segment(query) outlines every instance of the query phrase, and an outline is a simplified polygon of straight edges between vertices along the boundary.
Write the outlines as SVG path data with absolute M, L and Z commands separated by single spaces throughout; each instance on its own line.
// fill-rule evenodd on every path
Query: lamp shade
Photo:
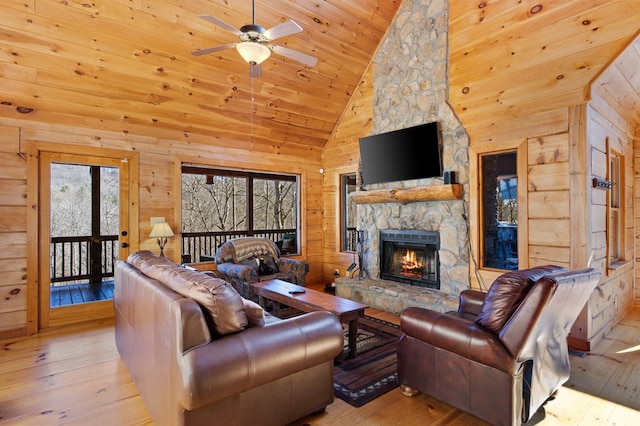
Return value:
M 154 225 L 150 234 L 150 238 L 163 238 L 175 236 L 171 228 L 168 223 L 164 222 L 159 222 Z
M 260 64 L 269 57 L 271 52 L 269 48 L 266 46 L 257 42 L 241 42 L 236 45 L 236 49 L 246 62 L 251 63 Z

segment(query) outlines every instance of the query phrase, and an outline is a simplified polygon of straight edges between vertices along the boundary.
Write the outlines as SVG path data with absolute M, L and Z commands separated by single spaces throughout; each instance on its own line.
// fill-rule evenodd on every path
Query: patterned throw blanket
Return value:
M 226 259 L 233 258 L 235 263 L 238 263 L 250 258 L 259 256 L 270 255 L 275 259 L 279 257 L 278 253 L 275 251 L 274 244 L 270 241 L 263 238 L 255 237 L 241 237 L 243 238 L 232 239 L 227 242 L 232 249 L 232 253 L 224 253 L 221 257 Z

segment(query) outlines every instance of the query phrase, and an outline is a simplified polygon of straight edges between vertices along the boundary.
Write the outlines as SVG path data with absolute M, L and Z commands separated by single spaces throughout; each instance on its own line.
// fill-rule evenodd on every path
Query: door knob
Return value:
M 123 248 L 127 248 L 129 246 L 128 243 L 124 242 L 122 244 L 121 242 L 121 247 Z

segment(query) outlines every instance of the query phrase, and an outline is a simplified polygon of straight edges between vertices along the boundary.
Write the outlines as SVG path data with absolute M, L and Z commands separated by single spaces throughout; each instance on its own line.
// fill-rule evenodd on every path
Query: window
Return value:
M 356 252 L 356 204 L 349 195 L 356 190 L 356 178 L 355 173 L 346 174 L 340 175 L 340 207 L 341 247 L 341 251 L 346 252 Z
M 608 217 L 608 251 L 607 258 L 609 266 L 624 261 L 624 226 L 623 193 L 624 189 L 623 170 L 624 160 L 622 156 L 612 151 L 609 151 L 609 162 L 608 179 L 611 185 L 608 196 L 608 208 L 609 212 Z
M 270 239 L 279 246 L 283 254 L 298 254 L 298 203 L 298 176 L 203 168 L 192 166 L 182 166 L 182 218 L 183 252 L 196 262 L 203 255 L 213 255 L 219 246 L 229 239 L 244 236 L 258 236 Z
M 485 154 L 480 157 L 481 179 L 481 261 L 482 267 L 508 270 L 518 269 L 518 216 L 516 158 L 516 151 L 496 154 Z

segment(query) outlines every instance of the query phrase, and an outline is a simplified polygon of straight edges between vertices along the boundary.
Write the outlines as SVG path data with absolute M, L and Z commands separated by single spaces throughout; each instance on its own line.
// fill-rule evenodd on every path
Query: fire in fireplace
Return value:
M 440 289 L 438 249 L 440 244 L 438 232 L 417 230 L 380 230 L 380 278 L 408 284 L 436 289 Z

